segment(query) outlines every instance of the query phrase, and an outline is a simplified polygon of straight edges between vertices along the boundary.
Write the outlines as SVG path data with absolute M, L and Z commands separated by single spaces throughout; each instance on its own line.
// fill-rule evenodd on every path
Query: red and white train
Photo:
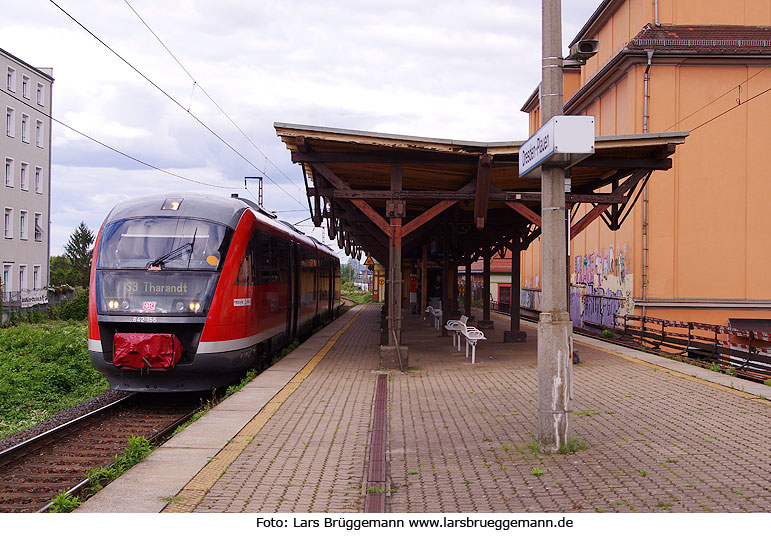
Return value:
M 92 264 L 89 309 L 89 352 L 93 365 L 109 379 L 112 388 L 120 390 L 169 392 L 208 390 L 231 383 L 283 345 L 308 332 L 333 315 L 340 301 L 340 262 L 330 249 L 243 198 L 183 194 L 166 196 L 152 195 L 121 202 L 109 213 L 97 237 Z

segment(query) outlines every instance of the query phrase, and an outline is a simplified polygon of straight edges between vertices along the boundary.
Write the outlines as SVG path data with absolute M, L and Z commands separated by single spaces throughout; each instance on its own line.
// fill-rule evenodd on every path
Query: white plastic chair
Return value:
M 460 334 L 461 328 L 460 324 L 466 325 L 468 321 L 468 316 L 462 315 L 459 320 L 448 320 L 445 325 L 446 330 L 452 333 L 453 339 L 453 346 L 457 346 L 459 352 L 460 350 Z
M 469 344 L 472 348 L 472 356 L 471 363 L 474 364 L 475 362 L 475 351 L 477 342 L 481 340 L 487 340 L 483 332 L 476 328 L 472 326 L 467 326 L 463 324 L 461 334 L 466 338 L 466 358 L 468 358 L 468 354 Z

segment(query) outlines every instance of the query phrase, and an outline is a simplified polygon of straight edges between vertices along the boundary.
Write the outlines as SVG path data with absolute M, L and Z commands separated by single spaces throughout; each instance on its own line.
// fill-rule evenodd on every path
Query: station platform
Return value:
M 771 504 L 771 388 L 578 335 L 574 339 L 581 361 L 574 369 L 574 396 L 569 430 L 579 449 L 570 454 L 545 455 L 533 451 L 537 422 L 536 330 L 526 322 L 527 343 L 502 343 L 509 318 L 494 316 L 496 326 L 478 346 L 475 364 L 453 348 L 451 337 L 443 337 L 418 315 L 404 314 L 403 341 L 410 348 L 408 370 L 379 370 L 379 305 L 353 308 L 164 445 L 78 508 L 76 512 L 163 512 L 358 513 L 377 492 L 384 512 L 770 512 Z M 373 413 L 379 406 L 387 417 L 385 486 L 368 492 Z M 387 374 L 385 405 L 376 406 L 378 379 Z

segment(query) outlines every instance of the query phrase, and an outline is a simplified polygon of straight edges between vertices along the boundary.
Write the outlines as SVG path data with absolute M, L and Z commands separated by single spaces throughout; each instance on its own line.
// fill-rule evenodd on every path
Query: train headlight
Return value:
M 121 302 L 121 306 L 124 310 L 128 310 L 130 306 L 129 302 L 128 300 L 124 300 Z
M 175 304 L 175 308 L 178 312 L 182 312 L 184 309 L 184 303 L 181 301 L 177 301 Z
M 201 306 L 200 302 L 190 302 L 189 307 L 192 312 L 197 312 L 200 310 Z
M 109 300 L 107 304 L 109 309 L 115 310 L 119 308 L 120 304 L 118 300 Z

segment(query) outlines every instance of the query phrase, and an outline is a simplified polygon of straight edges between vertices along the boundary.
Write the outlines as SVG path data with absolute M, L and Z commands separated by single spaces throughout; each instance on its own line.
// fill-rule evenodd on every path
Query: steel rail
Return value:
M 147 438 L 151 443 L 155 443 L 166 437 L 174 432 L 176 428 L 192 417 L 198 410 L 194 409 L 189 412 L 154 434 Z M 77 484 L 64 493 L 71 496 L 75 496 L 85 489 L 86 485 L 90 483 L 90 479 L 87 478 Z M 35 513 L 46 513 L 55 503 L 51 501 Z M 104 467 L 110 467 L 115 464 L 109 464 Z
M 19 459 L 34 451 L 44 447 L 51 443 L 66 431 L 72 429 L 75 425 L 84 424 L 89 421 L 121 406 L 128 403 L 128 401 L 133 400 L 137 393 L 131 393 L 129 395 L 58 426 L 6 449 L 0 452 L 0 468 Z

